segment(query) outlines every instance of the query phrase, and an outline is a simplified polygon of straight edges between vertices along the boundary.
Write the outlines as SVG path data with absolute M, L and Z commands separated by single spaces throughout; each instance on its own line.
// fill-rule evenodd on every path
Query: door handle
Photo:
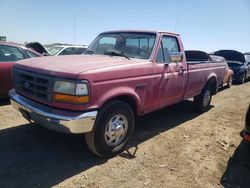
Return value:
M 179 74 L 183 74 L 185 72 L 183 71 L 187 71 L 185 70 L 187 69 L 182 66 L 180 66 L 179 69 Z

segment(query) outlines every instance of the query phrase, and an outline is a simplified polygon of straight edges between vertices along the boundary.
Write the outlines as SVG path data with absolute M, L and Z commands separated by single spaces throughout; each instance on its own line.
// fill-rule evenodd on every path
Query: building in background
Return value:
M 6 42 L 7 38 L 6 40 L 6 36 L 0 36 L 0 42 Z

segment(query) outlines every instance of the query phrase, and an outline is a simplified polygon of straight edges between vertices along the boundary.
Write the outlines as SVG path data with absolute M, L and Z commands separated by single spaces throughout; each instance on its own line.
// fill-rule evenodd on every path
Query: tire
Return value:
M 202 90 L 201 94 L 197 96 L 194 97 L 194 101 L 195 109 L 200 112 L 204 112 L 208 111 L 212 97 L 211 90 L 211 85 L 209 84 L 207 84 Z
M 239 84 L 244 84 L 246 79 L 246 73 L 243 73 L 240 79 Z
M 109 158 L 114 156 L 118 154 L 123 151 L 126 145 L 132 136 L 133 135 L 135 118 L 134 113 L 130 106 L 126 103 L 118 100 L 113 100 L 105 105 L 101 108 L 98 115 L 92 132 L 86 133 L 85 136 L 86 143 L 90 150 L 95 154 L 102 158 Z

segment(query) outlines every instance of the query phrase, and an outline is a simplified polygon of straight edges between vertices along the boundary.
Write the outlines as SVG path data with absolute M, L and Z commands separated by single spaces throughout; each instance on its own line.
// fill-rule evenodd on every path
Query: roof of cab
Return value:
M 151 33 L 155 34 L 160 33 L 164 33 L 173 35 L 180 36 L 179 34 L 171 32 L 166 31 L 154 30 L 113 30 L 109 31 L 103 32 L 100 34 L 109 33 L 113 33 L 122 32 L 126 32 L 141 33 Z

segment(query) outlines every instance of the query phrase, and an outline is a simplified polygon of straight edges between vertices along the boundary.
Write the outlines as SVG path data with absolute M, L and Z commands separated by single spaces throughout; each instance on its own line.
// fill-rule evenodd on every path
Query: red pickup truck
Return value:
M 13 107 L 22 113 L 25 118 L 49 129 L 66 133 L 85 133 L 86 142 L 91 151 L 102 157 L 111 157 L 122 151 L 133 133 L 135 116 L 141 116 L 148 113 L 171 105 L 190 98 L 194 96 L 194 103 L 196 108 L 203 112 L 208 109 L 212 97 L 217 91 L 218 85 L 222 84 L 225 72 L 225 66 L 210 60 L 204 61 L 195 61 L 187 62 L 181 38 L 178 34 L 156 31 L 112 31 L 100 33 L 85 52 L 85 55 L 71 56 L 44 57 L 40 58 L 20 61 L 14 65 L 13 76 L 15 89 L 11 90 L 9 94 Z

